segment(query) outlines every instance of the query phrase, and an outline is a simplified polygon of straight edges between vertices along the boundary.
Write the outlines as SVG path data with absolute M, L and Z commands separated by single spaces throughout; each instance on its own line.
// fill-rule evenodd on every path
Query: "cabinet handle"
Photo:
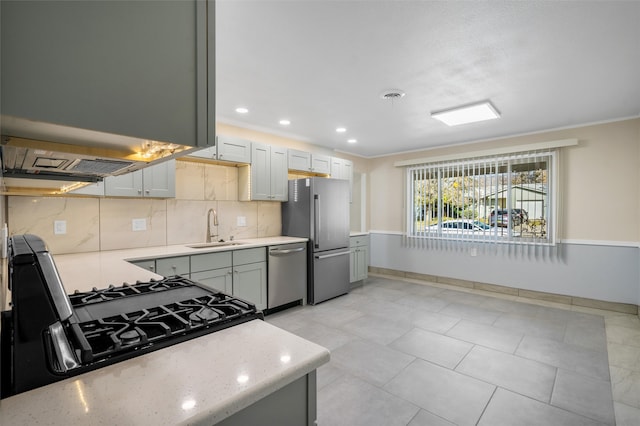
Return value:
M 220 159 L 224 158 L 223 157 L 223 155 L 221 154 L 217 157 Z
M 150 267 L 149 265 L 149 269 L 152 271 L 154 271 L 155 267 L 156 266 L 151 265 Z
M 150 192 L 150 190 L 146 190 L 145 193 L 149 194 Z

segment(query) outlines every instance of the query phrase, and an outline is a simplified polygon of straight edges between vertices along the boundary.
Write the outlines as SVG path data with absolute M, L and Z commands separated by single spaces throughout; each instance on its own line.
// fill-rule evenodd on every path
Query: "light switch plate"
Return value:
M 146 219 L 144 218 L 140 218 L 136 219 L 132 219 L 132 231 L 145 231 L 147 228 L 146 223 Z
M 247 226 L 246 221 L 246 216 L 237 216 L 237 226 L 241 227 L 245 227 Z
M 54 221 L 54 234 L 57 235 L 63 235 L 67 233 L 67 224 L 66 220 L 58 220 Z

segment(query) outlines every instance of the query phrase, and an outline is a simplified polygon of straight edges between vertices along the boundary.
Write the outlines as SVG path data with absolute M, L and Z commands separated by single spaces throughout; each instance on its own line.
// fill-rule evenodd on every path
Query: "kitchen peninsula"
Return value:
M 330 359 L 328 350 L 260 320 L 254 320 L 124 361 L 4 399 L 0 403 L 0 424 L 221 424 L 225 425 L 244 424 L 251 419 L 272 419 L 280 425 L 292 420 L 297 424 L 313 424 L 316 418 L 315 395 L 315 370 Z M 160 277 L 129 263 L 127 259 L 199 253 L 203 250 L 179 245 L 150 248 L 55 256 L 56 264 L 67 291 L 84 290 L 87 286 L 104 287 L 109 284 L 120 285 L 123 281 L 144 280 Z M 241 248 L 293 241 L 286 236 L 242 241 Z M 229 247 L 204 249 L 208 251 L 229 250 Z M 287 410 L 281 410 L 282 405 L 287 403 Z

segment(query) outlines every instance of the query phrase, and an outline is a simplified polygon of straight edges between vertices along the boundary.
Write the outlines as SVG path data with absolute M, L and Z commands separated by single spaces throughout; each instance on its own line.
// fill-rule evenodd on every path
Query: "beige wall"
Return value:
M 560 165 L 561 181 L 561 238 L 566 239 L 633 242 L 640 241 L 640 184 L 640 118 L 610 123 L 541 133 L 530 135 L 402 154 L 368 160 L 370 230 L 393 231 L 402 232 L 405 196 L 402 190 L 405 178 L 404 170 L 393 165 L 396 161 L 470 152 L 494 148 L 573 138 L 579 139 L 579 145 L 562 149 Z
M 53 253 L 67 253 L 204 242 L 206 234 L 207 210 L 212 208 L 217 210 L 219 221 L 217 231 L 218 237 L 227 240 L 233 235 L 235 239 L 274 236 L 281 234 L 280 203 L 266 202 L 237 202 L 237 168 L 217 165 L 183 161 L 178 161 L 176 167 L 176 199 L 151 199 L 68 197 L 36 197 L 8 196 L 8 218 L 10 234 L 33 233 L 43 238 Z M 67 234 L 57 236 L 54 232 L 54 223 L 57 219 L 67 221 Z M 132 231 L 132 219 L 146 219 L 147 230 L 143 231 Z M 237 226 L 238 215 L 246 217 L 246 226 Z

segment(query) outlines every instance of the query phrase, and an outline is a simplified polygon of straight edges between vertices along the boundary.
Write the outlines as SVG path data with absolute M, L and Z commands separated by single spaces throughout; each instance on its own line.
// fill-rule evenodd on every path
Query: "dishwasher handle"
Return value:
M 301 248 L 289 249 L 272 249 L 269 251 L 269 255 L 272 256 L 280 256 L 287 255 L 304 251 L 307 249 L 304 247 L 299 247 Z

